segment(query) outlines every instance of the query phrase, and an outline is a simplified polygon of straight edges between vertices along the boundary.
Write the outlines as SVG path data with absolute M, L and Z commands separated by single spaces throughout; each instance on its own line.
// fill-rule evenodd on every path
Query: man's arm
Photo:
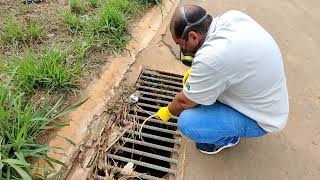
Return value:
M 189 99 L 184 95 L 183 91 L 182 91 L 178 93 L 168 107 L 169 109 L 169 111 L 172 115 L 179 116 L 181 112 L 185 109 L 194 107 L 198 105 L 198 104 L 194 102 Z

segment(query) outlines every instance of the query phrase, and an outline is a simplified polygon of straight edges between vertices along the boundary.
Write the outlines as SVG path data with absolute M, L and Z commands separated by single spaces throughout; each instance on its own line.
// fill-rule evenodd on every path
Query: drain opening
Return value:
M 137 104 L 140 108 L 136 109 L 131 109 L 128 114 L 128 117 L 135 120 L 135 126 L 132 130 L 127 130 L 124 134 L 118 141 L 117 145 L 115 145 L 107 156 L 108 157 L 109 169 L 112 169 L 118 173 L 113 177 L 117 178 L 121 177 L 121 172 L 128 162 L 132 162 L 134 165 L 134 174 L 138 174 L 139 179 L 166 179 L 171 175 L 176 176 L 177 173 L 175 168 L 178 164 L 178 154 L 181 141 L 181 134 L 177 128 L 177 118 L 175 117 L 168 122 L 163 122 L 154 118 L 144 124 L 141 134 L 138 132 L 144 120 L 152 114 L 155 114 L 159 107 L 167 105 L 182 88 L 181 81 L 183 76 L 159 71 L 147 70 L 143 70 L 137 82 L 136 87 L 137 92 L 141 95 Z M 101 170 L 97 172 L 102 177 L 106 176 L 106 170 Z M 127 124 L 131 122 L 123 122 Z M 142 140 L 139 136 L 140 134 L 142 138 Z
M 122 147 L 117 147 L 118 151 L 114 153 L 116 155 L 127 158 L 139 161 L 140 162 L 144 162 L 148 163 L 152 162 L 152 164 L 170 169 L 170 158 L 169 158 L 171 153 L 167 151 L 162 150 L 146 146 L 127 142 L 125 143 L 123 140 L 124 146 Z M 162 177 L 166 175 L 168 173 L 162 171 L 142 166 L 137 165 L 134 169 L 136 171 L 140 173 L 144 173 L 157 177 Z M 154 141 L 153 139 L 147 138 L 143 138 L 145 142 L 149 142 L 150 143 Z M 164 146 L 169 147 L 167 143 L 155 143 L 162 146 Z M 122 167 L 127 164 L 126 163 L 122 163 L 121 165 Z M 140 140 L 136 135 L 135 140 Z M 154 158 L 157 154 L 158 158 Z M 170 145 L 170 147 L 173 147 L 173 146 Z M 166 156 L 168 159 L 165 159 Z

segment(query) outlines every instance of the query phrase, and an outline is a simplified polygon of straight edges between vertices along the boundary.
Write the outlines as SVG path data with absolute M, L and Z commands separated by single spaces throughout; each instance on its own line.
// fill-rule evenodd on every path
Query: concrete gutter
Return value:
M 125 54 L 107 57 L 109 63 L 106 63 L 102 69 L 102 73 L 99 79 L 93 80 L 84 91 L 85 96 L 90 98 L 88 101 L 76 110 L 65 116 L 65 118 L 69 120 L 70 125 L 61 129 L 57 134 L 57 137 L 62 136 L 70 139 L 77 144 L 75 146 L 60 138 L 55 138 L 48 143 L 51 146 L 61 147 L 63 150 L 48 153 L 50 157 L 58 159 L 66 164 L 68 168 L 63 171 L 68 172 L 72 168 L 72 164 L 79 153 L 79 147 L 85 143 L 85 139 L 88 135 L 88 128 L 93 122 L 94 116 L 102 113 L 104 109 L 104 106 L 109 99 L 114 95 L 114 90 L 119 84 L 132 63 L 136 62 L 136 57 L 143 49 L 147 47 L 160 28 L 163 26 L 168 26 L 163 24 L 163 20 L 170 17 L 170 15 L 178 4 L 180 0 L 163 0 L 161 7 L 154 7 L 138 22 L 132 26 L 131 34 L 133 38 L 127 45 L 128 52 Z M 86 179 L 85 170 L 77 170 L 74 174 L 68 175 L 68 179 Z M 55 165 L 55 170 L 60 171 L 61 169 L 61 165 Z M 62 179 L 66 178 L 65 175 Z

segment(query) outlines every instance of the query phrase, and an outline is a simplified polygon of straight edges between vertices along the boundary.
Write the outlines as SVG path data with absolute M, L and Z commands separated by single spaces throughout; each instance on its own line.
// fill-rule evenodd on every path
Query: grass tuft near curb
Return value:
M 52 48 L 48 48 L 39 54 L 29 51 L 24 54 L 21 58 L 13 58 L 7 59 L 7 63 L 6 70 L 7 74 L 12 74 L 15 70 L 17 73 L 13 79 L 18 89 L 22 92 L 31 93 L 35 89 L 45 89 L 50 91 L 55 90 L 69 91 L 76 88 L 77 82 L 77 76 L 81 73 L 82 63 L 77 61 L 73 62 L 68 60 L 66 54 L 60 50 Z
M 24 42 L 29 43 L 33 41 L 38 40 L 45 36 L 46 33 L 44 27 L 42 26 L 37 22 L 33 20 L 31 20 L 25 25 L 21 23 L 20 23 L 15 19 L 11 16 L 4 24 L 2 28 L 1 29 L 1 38 L 4 43 Z

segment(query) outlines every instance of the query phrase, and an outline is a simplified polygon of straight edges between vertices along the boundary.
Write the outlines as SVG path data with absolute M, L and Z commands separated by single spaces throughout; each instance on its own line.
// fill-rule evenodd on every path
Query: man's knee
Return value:
M 215 134 L 213 133 L 208 133 L 213 131 L 209 129 L 213 128 L 212 127 L 208 127 L 208 123 L 202 123 L 200 118 L 199 120 L 199 109 L 195 108 L 191 108 L 193 109 L 188 109 L 183 111 L 180 115 L 178 121 L 178 126 L 182 134 L 183 134 L 193 141 L 197 142 L 208 143 L 208 142 L 216 139 Z
M 191 130 L 191 127 L 193 127 L 194 120 L 193 116 L 194 118 L 194 111 L 191 110 L 193 109 L 187 109 L 183 111 L 180 115 L 178 121 L 178 127 L 181 132 L 185 135 L 189 137 L 193 135 L 192 134 L 190 130 Z

